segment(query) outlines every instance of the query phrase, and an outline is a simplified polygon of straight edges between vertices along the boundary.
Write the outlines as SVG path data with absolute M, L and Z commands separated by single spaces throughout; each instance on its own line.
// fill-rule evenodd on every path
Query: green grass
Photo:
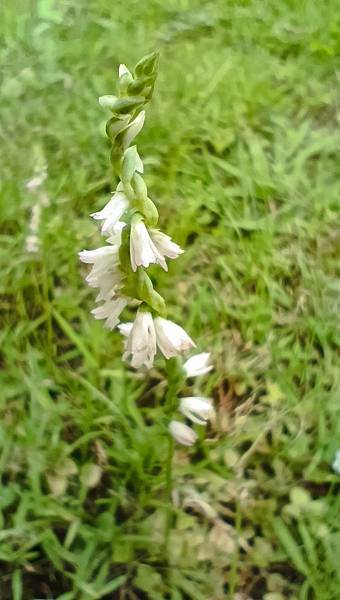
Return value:
M 3 42 L 0 55 L 3 79 L 1 110 L 1 261 L 0 492 L 0 599 L 57 599 L 182 600 L 335 600 L 340 597 L 339 477 L 330 467 L 340 443 L 338 345 L 339 240 L 338 117 L 340 18 L 339 1 L 276 0 L 134 2 L 42 0 L 35 2 L 5 2 L 0 26 Z M 161 424 L 165 382 L 160 359 L 150 377 L 136 375 L 122 364 L 120 334 L 107 332 L 89 313 L 95 295 L 83 282 L 77 251 L 99 245 L 100 237 L 88 214 L 103 206 L 113 185 L 103 127 L 106 117 L 96 97 L 114 91 L 118 63 L 131 65 L 155 46 L 162 50 L 158 82 L 138 146 L 145 163 L 147 185 L 160 210 L 161 224 L 187 251 L 165 274 L 153 271 L 171 315 L 189 331 L 201 350 L 212 351 L 215 368 L 201 390 L 213 395 L 219 418 L 196 449 L 176 452 L 174 471 L 177 505 L 170 545 L 170 562 L 165 559 L 163 544 L 166 509 L 165 462 L 167 439 Z M 24 250 L 33 197 L 24 186 L 34 173 L 38 154 L 49 165 L 45 190 L 51 203 L 43 209 L 40 231 L 41 251 L 35 257 Z M 190 498 L 195 491 L 200 494 L 199 508 Z

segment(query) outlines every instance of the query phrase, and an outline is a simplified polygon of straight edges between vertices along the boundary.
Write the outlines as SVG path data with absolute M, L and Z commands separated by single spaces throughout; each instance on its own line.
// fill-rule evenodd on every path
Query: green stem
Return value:
M 165 554 L 169 563 L 169 542 L 173 519 L 172 500 L 173 476 L 173 458 L 175 445 L 172 436 L 168 433 L 168 449 L 165 468 L 165 479 L 167 502 L 167 509 L 165 529 L 165 538 L 164 542 L 165 548 Z M 179 374 L 178 363 L 176 358 L 171 358 L 167 363 L 168 388 L 165 401 L 165 411 L 170 420 L 177 406 L 177 398 L 181 383 L 181 378 Z
M 170 535 L 172 524 L 172 471 L 174 448 L 174 442 L 173 438 L 169 434 L 168 445 L 168 450 L 166 462 L 166 492 L 168 505 L 167 506 L 166 522 L 165 535 L 165 548 L 167 557 L 169 553 L 169 543 Z

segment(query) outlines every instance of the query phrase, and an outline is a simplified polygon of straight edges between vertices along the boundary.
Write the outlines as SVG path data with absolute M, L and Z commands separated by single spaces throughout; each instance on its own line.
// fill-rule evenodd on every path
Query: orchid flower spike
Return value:
M 134 368 L 151 368 L 158 348 L 167 359 L 183 353 L 195 346 L 188 334 L 178 325 L 164 318 L 166 311 L 165 301 L 155 289 L 146 271 L 150 265 L 159 265 L 163 270 L 168 271 L 167 260 L 174 260 L 184 252 L 179 245 L 157 227 L 158 211 L 150 197 L 143 177 L 144 167 L 135 145 L 130 146 L 142 129 L 145 121 L 145 108 L 151 98 L 157 73 L 158 53 L 153 53 L 140 60 L 132 72 L 122 63 L 118 70 L 117 95 L 104 95 L 99 98 L 100 106 L 111 113 L 106 126 L 106 132 L 111 144 L 111 164 L 120 180 L 115 191 L 104 207 L 91 213 L 92 218 L 101 223 L 101 231 L 107 244 L 94 250 L 84 250 L 79 253 L 80 260 L 91 267 L 85 278 L 89 286 L 97 289 L 96 303 L 101 303 L 91 311 L 95 319 L 104 319 L 106 328 L 113 329 L 118 325 L 125 338 L 123 358 L 129 360 Z M 139 308 L 133 324 L 120 323 L 120 317 L 125 308 L 131 304 Z

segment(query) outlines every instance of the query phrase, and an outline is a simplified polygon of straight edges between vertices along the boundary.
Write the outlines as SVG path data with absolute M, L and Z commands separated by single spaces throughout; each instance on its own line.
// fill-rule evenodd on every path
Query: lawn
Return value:
M 1 228 L 0 465 L 0 600 L 89 600 L 93 599 L 134 600 L 337 600 L 340 596 L 339 474 L 331 467 L 340 444 L 339 364 L 337 360 L 339 299 L 339 94 L 340 6 L 339 0 L 234 0 L 150 0 L 146 2 L 110 0 L 4 1 L 0 26 L 2 82 L 1 124 L 2 166 L 0 201 Z M 175 448 L 173 503 L 170 507 L 165 482 L 167 435 L 162 424 L 166 378 L 161 356 L 149 374 L 135 371 L 122 362 L 122 340 L 118 331 L 110 332 L 91 316 L 95 293 L 84 282 L 85 270 L 76 253 L 101 245 L 100 234 L 89 214 L 103 207 L 116 183 L 109 164 L 109 148 L 103 127 L 108 115 L 98 103 L 98 96 L 115 93 L 119 62 L 132 67 L 143 55 L 156 48 L 160 49 L 159 74 L 138 146 L 145 165 L 146 183 L 160 213 L 160 226 L 187 251 L 164 272 L 154 267 L 153 278 L 166 300 L 170 317 L 191 333 L 200 352 L 211 351 L 214 369 L 200 384 L 200 392 L 215 399 L 216 419 L 192 448 Z M 48 175 L 38 192 L 26 185 L 45 168 Z M 169 509 L 172 513 L 172 531 L 165 550 L 164 531 Z M 34 220 L 39 221 L 37 246 L 30 241 Z

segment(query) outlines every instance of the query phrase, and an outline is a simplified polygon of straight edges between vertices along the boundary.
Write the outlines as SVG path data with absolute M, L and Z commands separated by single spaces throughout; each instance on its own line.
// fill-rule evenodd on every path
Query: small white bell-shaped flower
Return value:
M 189 446 L 193 445 L 196 441 L 198 436 L 195 431 L 185 424 L 181 422 L 176 420 L 172 420 L 169 425 L 169 429 L 170 433 L 177 443 L 182 444 L 182 445 Z
M 131 356 L 131 365 L 135 368 L 139 368 L 144 365 L 149 369 L 153 366 L 154 357 L 156 353 L 156 335 L 152 316 L 150 312 L 143 311 L 139 310 L 132 327 L 128 335 L 125 352 L 123 356 L 124 360 Z M 126 324 L 125 325 L 125 331 L 127 331 Z M 120 331 L 122 331 L 122 327 L 120 327 Z
M 156 330 L 157 344 L 166 359 L 168 359 L 184 352 L 195 346 L 195 344 L 182 327 L 169 320 L 165 319 L 161 317 L 157 317 L 154 321 Z
M 122 184 L 119 184 L 116 191 L 112 197 L 102 210 L 91 214 L 92 217 L 96 220 L 101 220 L 105 222 L 103 222 L 101 230 L 103 234 L 107 233 L 112 231 L 112 228 L 114 228 L 120 220 L 125 211 L 128 209 L 129 203 L 127 198 L 123 190 Z
M 206 352 L 197 354 L 191 357 L 183 364 L 183 368 L 185 372 L 187 377 L 194 377 L 206 374 L 212 370 L 213 366 L 209 364 L 210 357 L 210 353 Z
M 198 424 L 205 425 L 209 419 L 214 413 L 211 399 L 207 398 L 199 397 L 186 397 L 181 399 L 179 409 L 182 414 L 188 418 L 193 422 Z
M 184 252 L 182 248 L 177 244 L 172 241 L 170 236 L 167 235 L 157 229 L 150 229 L 150 236 L 158 251 L 164 256 L 175 260 L 178 256 Z
M 131 263 L 133 271 L 136 271 L 139 266 L 147 267 L 152 263 L 158 263 L 166 272 L 168 269 L 164 257 L 158 250 L 153 242 L 143 221 L 139 219 L 135 220 L 133 219 L 131 224 L 130 243 L 130 253 Z

